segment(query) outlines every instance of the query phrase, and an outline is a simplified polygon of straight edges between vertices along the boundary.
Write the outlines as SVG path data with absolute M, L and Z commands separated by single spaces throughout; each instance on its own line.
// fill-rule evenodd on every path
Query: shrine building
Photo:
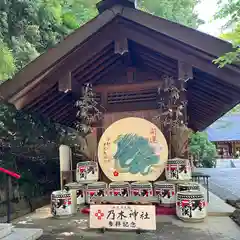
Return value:
M 187 126 L 194 131 L 202 131 L 240 102 L 240 67 L 236 65 L 227 65 L 223 69 L 213 64 L 213 60 L 232 50 L 231 44 L 222 40 L 198 31 L 136 9 L 135 4 L 129 0 L 102 0 L 97 6 L 99 13 L 96 17 L 78 29 L 54 47 L 43 54 L 26 66 L 11 79 L 0 85 L 0 97 L 24 111 L 38 114 L 57 123 L 71 127 L 75 127 L 76 111 L 75 103 L 81 95 L 83 83 L 92 83 L 97 100 L 104 110 L 104 117 L 97 125 L 97 139 L 99 140 L 105 129 L 114 122 L 125 117 L 137 117 L 144 118 L 150 121 L 158 114 L 159 109 L 158 100 L 159 96 L 164 98 L 164 86 L 167 77 L 173 79 L 177 84 L 180 79 L 185 81 L 185 90 L 181 100 L 187 103 L 185 118 Z M 159 125 L 169 144 L 171 140 L 163 127 Z
M 240 115 L 238 114 L 227 114 L 222 117 L 215 122 L 206 129 L 208 136 L 209 141 L 215 143 L 217 148 L 219 157 L 222 158 L 227 158 L 231 159 L 237 157 L 237 152 L 240 152 L 240 127 L 239 129 Z

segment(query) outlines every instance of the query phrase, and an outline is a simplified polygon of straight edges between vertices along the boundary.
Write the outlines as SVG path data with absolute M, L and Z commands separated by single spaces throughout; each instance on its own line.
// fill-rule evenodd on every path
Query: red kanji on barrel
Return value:
M 64 202 L 65 205 L 71 205 L 72 201 L 71 203 L 71 197 L 70 199 L 66 199 Z
M 187 206 L 189 204 L 189 200 L 182 200 L 181 204 L 183 208 L 184 207 Z
M 82 172 L 80 173 L 84 172 L 85 168 L 84 167 L 80 167 L 79 170 L 79 172 Z

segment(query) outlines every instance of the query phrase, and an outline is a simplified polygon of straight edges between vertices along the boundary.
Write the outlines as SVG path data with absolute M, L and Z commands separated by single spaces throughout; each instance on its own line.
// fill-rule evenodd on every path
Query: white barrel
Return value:
M 64 145 L 60 145 L 59 150 L 60 167 L 60 171 L 62 172 L 63 171 L 67 171 L 71 170 L 71 161 L 72 157 L 71 156 L 71 150 L 69 146 Z
M 51 196 L 51 212 L 54 217 L 59 218 L 68 217 L 72 216 L 75 212 L 74 204 L 72 202 L 73 198 L 71 193 L 69 190 L 69 192 L 64 190 L 60 190 L 58 191 L 54 191 Z
M 154 192 L 154 196 L 158 197 L 160 202 L 160 205 L 164 207 L 175 207 L 176 201 L 176 193 L 175 184 L 164 181 L 158 181 L 160 182 L 155 182 L 153 185 Z
M 183 183 L 178 183 L 177 186 L 177 192 L 184 191 L 200 191 L 200 185 L 198 183 L 194 182 L 185 182 Z
M 185 221 L 196 222 L 202 221 L 206 218 L 207 214 L 207 202 L 204 196 L 204 193 L 197 191 L 181 191 L 183 192 L 178 192 L 176 196 L 176 213 L 179 218 Z
M 133 196 L 148 197 L 152 197 L 153 195 L 153 191 L 152 184 L 149 182 L 133 182 L 131 185 L 131 195 Z
M 191 180 L 192 176 L 191 168 L 190 163 L 188 159 L 175 158 L 173 159 L 169 159 L 167 162 L 165 169 L 166 179 L 169 181 L 187 181 Z
M 109 196 L 114 196 L 129 197 L 130 195 L 130 184 L 127 182 L 113 182 L 109 184 L 108 193 Z
M 72 182 L 74 183 L 69 183 L 65 185 L 65 186 L 69 188 L 72 193 L 73 199 L 73 201 L 75 205 L 77 208 L 81 205 L 85 204 L 85 185 L 80 183 Z
M 88 184 L 86 188 L 86 202 L 87 204 L 91 204 L 92 202 L 92 198 L 95 197 L 102 197 L 107 196 L 107 183 L 103 182 L 96 182 L 94 183 Z
M 93 161 L 84 161 L 86 162 L 81 162 L 77 163 L 76 172 L 76 180 L 77 182 L 86 183 L 90 183 L 94 181 L 97 181 L 99 177 L 99 170 L 97 162 Z

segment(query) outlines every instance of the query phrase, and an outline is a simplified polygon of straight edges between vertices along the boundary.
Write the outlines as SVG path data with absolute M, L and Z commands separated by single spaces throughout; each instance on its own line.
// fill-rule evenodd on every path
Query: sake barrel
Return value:
M 53 217 L 60 218 L 68 217 L 72 216 L 75 212 L 75 208 L 73 202 L 72 203 L 73 197 L 71 191 L 59 190 L 60 191 L 56 191 L 52 192 L 51 197 L 51 212 L 53 216 Z
M 203 193 L 199 191 L 181 191 L 183 192 L 178 192 L 176 196 L 176 213 L 179 218 L 185 221 L 195 222 L 202 221 L 206 218 L 207 214 L 207 202 L 205 198 Z
M 177 180 L 183 181 L 187 181 L 191 180 L 192 176 L 190 164 L 188 159 L 174 158 L 176 159 L 169 159 L 167 162 L 165 169 L 166 179 L 169 181 L 179 181 Z
M 176 195 L 175 184 L 164 181 L 158 181 L 160 182 L 155 182 L 153 185 L 154 192 L 154 196 L 158 197 L 160 202 L 161 206 L 166 207 L 175 207 L 176 201 Z
M 177 192 L 184 191 L 200 191 L 200 185 L 198 183 L 194 182 L 186 182 L 184 183 L 178 183 L 177 186 Z
M 78 207 L 81 205 L 85 204 L 85 185 L 80 183 L 72 182 L 74 183 L 69 183 L 64 186 L 69 187 L 70 191 L 72 192 L 73 200 L 74 204 Z
M 114 196 L 129 197 L 130 195 L 130 184 L 126 182 L 113 182 L 109 184 L 108 193 L 109 196 Z
M 92 198 L 95 197 L 103 197 L 107 195 L 107 184 L 104 182 L 94 182 L 96 183 L 87 184 L 86 193 L 86 202 L 87 204 L 91 204 L 92 202 Z
M 131 185 L 131 195 L 133 196 L 148 197 L 153 196 L 153 191 L 152 184 L 149 182 L 133 182 Z
M 77 182 L 86 183 L 90 183 L 94 181 L 97 181 L 99 177 L 99 170 L 97 162 L 91 161 L 84 161 L 86 162 L 81 162 L 77 163 L 76 172 L 76 180 Z

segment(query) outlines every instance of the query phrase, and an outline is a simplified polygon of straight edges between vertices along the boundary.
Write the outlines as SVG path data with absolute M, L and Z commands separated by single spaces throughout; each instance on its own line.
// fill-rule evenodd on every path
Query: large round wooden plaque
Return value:
M 98 147 L 98 159 L 101 168 L 107 177 L 112 181 L 155 181 L 160 176 L 163 171 L 168 158 L 168 149 L 166 139 L 160 130 L 152 123 L 144 119 L 131 117 L 122 119 L 114 123 L 106 129 L 100 140 Z

